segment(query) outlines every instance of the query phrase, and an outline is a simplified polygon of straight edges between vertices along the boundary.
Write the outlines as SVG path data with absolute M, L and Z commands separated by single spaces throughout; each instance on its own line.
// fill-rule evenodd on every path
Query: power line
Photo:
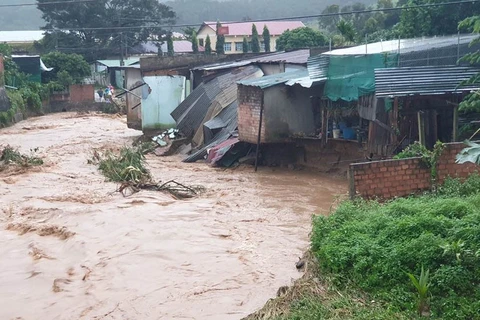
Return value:
M 73 1 L 54 1 L 42 3 L 30 3 L 10 4 L 6 4 L 0 5 L 0 8 L 9 7 L 15 7 L 34 6 L 44 6 L 48 5 L 65 4 L 72 4 L 83 3 L 96 2 L 99 0 L 77 0 Z
M 326 17 L 368 13 L 379 12 L 385 12 L 406 10 L 422 8 L 426 8 L 458 5 L 465 4 L 472 4 L 480 2 L 480 0 L 464 0 L 460 1 L 438 3 L 426 4 L 411 6 L 406 6 L 393 8 L 373 9 L 333 13 L 324 13 L 312 15 L 299 16 L 264 19 L 256 19 L 248 21 L 238 21 L 228 22 L 228 24 L 236 24 L 248 22 L 249 23 L 268 21 L 297 20 Z M 183 24 L 175 25 L 171 24 L 167 25 L 147 25 L 135 26 L 113 27 L 98 27 L 76 28 L 45 29 L 45 31 L 64 31 L 75 30 L 79 31 L 100 30 L 130 30 L 148 28 L 152 29 L 165 28 L 173 28 L 196 27 L 202 24 L 198 23 L 196 24 Z M 153 21 L 145 19 L 139 21 L 148 22 Z

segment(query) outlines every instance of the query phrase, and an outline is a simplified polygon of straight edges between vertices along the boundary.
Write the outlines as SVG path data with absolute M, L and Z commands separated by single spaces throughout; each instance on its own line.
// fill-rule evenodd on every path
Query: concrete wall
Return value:
M 70 97 L 70 102 L 74 103 L 89 102 L 94 102 L 95 100 L 95 90 L 94 85 L 89 84 L 87 85 L 71 85 L 69 89 Z
M 419 158 L 397 160 L 377 161 L 363 163 L 351 164 L 349 169 L 350 191 L 350 196 L 353 197 L 358 195 L 366 198 L 378 198 L 389 199 L 395 197 L 399 197 L 417 193 L 428 190 L 432 187 L 433 183 L 431 176 L 431 169 L 426 167 Z M 437 164 L 437 178 L 439 183 L 443 183 L 447 177 L 464 178 L 480 169 L 480 166 L 469 163 L 460 165 L 455 163 L 456 155 L 466 146 L 462 143 L 450 143 L 445 145 L 445 149 L 440 158 Z
M 132 129 L 141 130 L 142 128 L 141 98 L 142 94 L 142 87 L 132 90 L 133 94 L 129 93 L 126 94 L 127 112 L 127 126 Z M 126 81 L 126 89 L 130 90 L 143 82 L 141 71 L 138 69 L 130 68 L 132 69 L 126 69 L 125 73 Z
M 314 133 L 315 129 L 314 124 L 314 117 L 310 102 L 311 90 L 297 85 L 292 87 L 283 85 L 278 85 L 265 89 L 264 94 L 264 115 L 266 126 L 266 135 L 265 137 L 267 142 L 279 142 L 283 141 L 296 133 Z

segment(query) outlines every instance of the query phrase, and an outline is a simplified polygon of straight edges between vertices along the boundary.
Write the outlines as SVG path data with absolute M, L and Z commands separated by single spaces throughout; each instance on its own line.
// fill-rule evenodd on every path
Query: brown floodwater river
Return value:
M 117 184 L 105 181 L 95 165 L 88 164 L 94 149 L 117 148 L 130 143 L 142 133 L 127 128 L 125 117 L 89 114 L 62 113 L 30 119 L 0 131 L 0 145 L 8 144 L 26 153 L 38 147 L 37 153 L 46 161 L 43 166 L 25 172 L 7 169 L 0 173 L 0 319 L 239 319 L 255 311 L 276 294 L 278 288 L 301 276 L 294 264 L 307 248 L 312 214 L 327 214 L 337 195 L 345 195 L 347 188 L 345 181 L 308 172 L 263 168 L 255 174 L 250 166 L 234 170 L 212 168 L 203 163 L 185 164 L 177 156 L 163 157 L 148 156 L 148 165 L 155 180 L 173 180 L 192 185 L 203 185 L 207 191 L 198 198 L 181 201 L 159 192 L 143 191 L 126 198 L 115 192 Z

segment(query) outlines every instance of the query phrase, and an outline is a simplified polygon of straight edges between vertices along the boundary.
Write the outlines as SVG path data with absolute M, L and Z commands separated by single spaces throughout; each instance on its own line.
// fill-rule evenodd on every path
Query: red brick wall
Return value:
M 467 146 L 463 143 L 447 143 L 443 152 L 438 162 L 437 170 L 439 183 L 443 183 L 448 176 L 462 178 L 466 178 L 470 174 L 480 169 L 479 167 L 472 163 L 458 164 L 455 163 L 456 155 Z
M 263 92 L 260 88 L 248 86 L 239 85 L 238 96 L 239 105 L 238 110 L 238 122 L 239 140 L 242 141 L 256 144 L 258 139 L 258 135 L 260 116 L 260 111 Z M 265 142 L 265 113 L 264 115 L 262 124 L 261 143 Z
M 381 198 L 386 199 L 397 197 L 405 196 L 430 189 L 432 185 L 431 174 L 431 169 L 422 164 L 420 158 L 409 159 L 378 161 L 363 163 L 351 164 L 349 169 L 350 191 L 350 196 L 353 197 L 357 195 L 367 198 Z M 480 167 L 473 164 L 465 164 L 461 165 L 455 163 L 456 155 L 466 146 L 462 143 L 447 143 L 437 165 L 437 170 L 438 182 L 442 183 L 448 176 L 464 178 L 479 169 Z
M 70 95 L 70 102 L 75 102 L 73 103 L 82 102 L 94 102 L 95 100 L 95 92 L 94 85 L 71 85 L 69 89 Z

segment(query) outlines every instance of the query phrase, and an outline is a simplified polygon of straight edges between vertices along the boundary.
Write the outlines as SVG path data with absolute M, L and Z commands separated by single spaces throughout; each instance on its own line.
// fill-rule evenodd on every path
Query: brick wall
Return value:
M 411 159 L 391 160 L 351 164 L 349 169 L 350 191 L 350 196 L 353 197 L 357 195 L 367 198 L 381 198 L 386 199 L 397 197 L 405 196 L 428 190 L 432 188 L 431 169 L 422 164 L 420 157 Z M 455 163 L 456 155 L 466 146 L 462 143 L 448 143 L 438 161 L 437 168 L 438 182 L 442 184 L 447 177 L 455 177 L 464 178 L 478 170 L 480 167 L 473 164 L 464 164 L 460 165 Z
M 238 128 L 240 141 L 242 141 L 256 144 L 258 139 L 258 135 L 260 116 L 260 111 L 263 92 L 260 88 L 248 86 L 239 85 L 238 96 L 239 105 L 238 110 Z M 264 115 L 262 124 L 261 143 L 265 142 L 265 113 Z
M 83 102 L 94 102 L 95 100 L 95 92 L 94 85 L 71 85 L 69 89 L 70 97 L 70 102 L 76 103 Z
M 466 145 L 462 143 L 447 143 L 443 152 L 438 162 L 437 170 L 438 174 L 438 179 L 439 183 L 443 183 L 448 176 L 462 178 L 466 178 L 470 174 L 475 171 L 480 169 L 479 167 L 472 163 L 459 164 L 455 164 L 456 156 L 460 151 L 466 147 Z

